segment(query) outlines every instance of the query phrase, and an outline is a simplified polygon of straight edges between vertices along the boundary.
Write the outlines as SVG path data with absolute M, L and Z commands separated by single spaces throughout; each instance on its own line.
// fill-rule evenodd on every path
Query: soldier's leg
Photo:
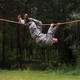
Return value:
M 58 26 L 52 27 L 54 26 L 50 26 L 49 30 L 48 28 L 47 37 L 48 41 L 51 41 L 51 44 L 56 43 L 59 41 L 57 40 L 59 39 L 55 38 L 55 34 L 57 30 Z
M 50 27 L 48 30 L 47 34 L 49 34 L 53 36 L 54 37 L 57 30 L 58 26 L 53 26 L 55 27 L 51 26 Z

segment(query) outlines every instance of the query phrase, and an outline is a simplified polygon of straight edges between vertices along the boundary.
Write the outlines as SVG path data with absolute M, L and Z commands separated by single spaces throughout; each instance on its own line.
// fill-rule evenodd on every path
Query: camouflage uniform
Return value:
M 42 22 L 32 18 L 29 18 L 29 22 L 27 24 L 29 27 L 30 33 L 32 38 L 35 39 L 36 43 L 46 44 L 49 45 L 53 44 L 53 38 L 55 34 L 57 27 L 54 27 L 54 29 L 51 25 L 50 28 L 48 30 L 47 34 L 42 33 L 42 25 L 41 27 Z

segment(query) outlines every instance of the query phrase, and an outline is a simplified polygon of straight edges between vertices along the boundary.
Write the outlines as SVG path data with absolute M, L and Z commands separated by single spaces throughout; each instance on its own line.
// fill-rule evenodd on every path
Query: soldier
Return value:
M 42 22 L 38 20 L 31 18 L 29 18 L 28 14 L 25 14 L 23 20 L 22 18 L 19 14 L 18 19 L 20 23 L 25 25 L 29 27 L 30 32 L 31 36 L 36 42 L 37 43 L 45 44 L 48 45 L 52 45 L 56 43 L 58 43 L 58 38 L 55 38 L 55 34 L 58 27 L 59 27 L 59 23 L 55 24 L 57 25 L 51 24 L 48 30 L 47 34 L 42 33 Z

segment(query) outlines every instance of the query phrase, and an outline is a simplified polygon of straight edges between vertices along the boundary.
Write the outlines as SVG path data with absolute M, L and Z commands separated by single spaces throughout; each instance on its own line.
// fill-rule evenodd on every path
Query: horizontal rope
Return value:
M 59 25 L 63 25 L 67 24 L 76 23 L 80 22 L 80 20 L 75 20 L 73 21 L 63 22 L 59 23 Z M 51 25 L 49 24 L 42 24 L 45 25 Z M 54 24 L 54 21 L 53 24 L 55 25 L 57 24 Z
M 24 25 L 25 24 L 23 24 L 19 22 L 14 21 L 5 19 L 0 19 L 0 21 L 12 23 Z M 80 22 L 80 20 L 73 20 L 75 21 L 71 21 L 59 23 L 59 25 L 69 24 L 74 23 Z M 42 24 L 42 26 L 49 26 L 51 24 Z M 52 23 L 55 25 L 57 24 Z
M 20 24 L 22 23 L 10 20 L 4 19 L 0 19 L 0 21 L 12 23 L 19 24 Z

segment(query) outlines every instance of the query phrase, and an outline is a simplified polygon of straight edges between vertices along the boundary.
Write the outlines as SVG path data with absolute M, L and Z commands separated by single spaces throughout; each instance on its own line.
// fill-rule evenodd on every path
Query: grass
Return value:
M 23 70 L 22 72 L 21 70 L 17 70 L 17 71 L 16 70 L 8 71 L 8 70 L 0 70 L 0 80 L 80 80 L 80 74 L 77 74 L 77 75 L 73 74 L 71 72 L 65 73 L 64 74 L 60 72 L 55 72 L 55 71 L 33 71 L 33 70 Z M 72 72 L 75 73 L 75 72 Z M 71 73 L 71 74 L 70 74 Z

